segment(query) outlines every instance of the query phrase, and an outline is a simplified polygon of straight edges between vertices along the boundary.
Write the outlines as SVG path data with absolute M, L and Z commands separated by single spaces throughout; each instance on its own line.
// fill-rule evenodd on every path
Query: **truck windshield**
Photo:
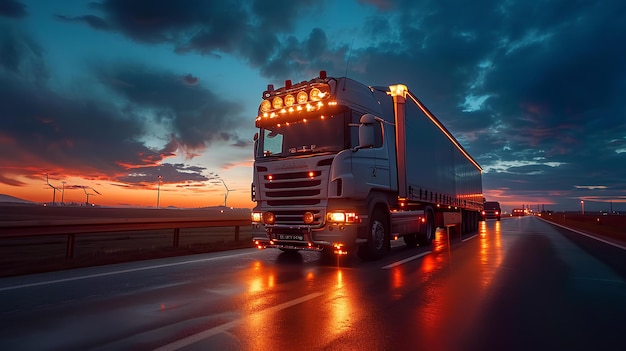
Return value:
M 500 208 L 500 206 L 498 202 L 485 202 L 484 205 L 484 209 L 487 210 L 499 210 Z
M 274 126 L 261 128 L 259 141 L 256 158 L 271 157 L 286 157 L 305 154 L 330 152 L 335 153 L 350 147 L 350 141 L 348 125 L 345 113 L 339 113 L 332 116 L 323 118 L 314 118 L 304 122 L 292 123 L 288 125 Z

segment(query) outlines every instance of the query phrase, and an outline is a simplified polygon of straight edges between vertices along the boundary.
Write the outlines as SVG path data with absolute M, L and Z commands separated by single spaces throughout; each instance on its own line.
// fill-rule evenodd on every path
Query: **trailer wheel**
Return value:
M 377 259 L 383 256 L 389 248 L 389 227 L 387 219 L 380 211 L 375 211 L 372 215 L 369 222 L 367 242 L 359 247 L 358 251 L 358 255 L 361 259 L 368 260 Z
M 426 228 L 425 232 L 419 236 L 419 242 L 420 246 L 427 246 L 431 245 L 432 241 L 434 238 L 436 229 L 434 221 L 434 215 L 432 211 L 426 211 L 426 222 L 425 224 Z

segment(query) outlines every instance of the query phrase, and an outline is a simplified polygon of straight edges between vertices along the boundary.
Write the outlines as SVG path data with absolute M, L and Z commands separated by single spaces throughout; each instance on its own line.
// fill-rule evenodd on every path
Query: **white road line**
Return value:
M 401 260 L 385 266 L 381 267 L 381 269 L 387 269 L 395 267 L 403 264 L 410 261 L 415 260 L 424 256 L 432 252 L 433 251 L 427 251 L 418 255 L 409 257 L 405 259 Z
M 167 267 L 171 267 L 175 266 L 216 260 L 226 258 L 238 257 L 252 254 L 258 251 L 253 252 L 223 256 L 192 260 L 158 265 L 129 269 L 108 272 L 60 279 L 12 286 L 0 288 L 0 292 L 3 291 L 13 290 L 30 287 L 54 284 L 59 283 L 100 277 L 121 274 Z
M 155 349 L 157 351 L 173 351 L 178 350 L 190 345 L 231 329 L 244 320 L 244 318 L 240 318 L 213 328 L 200 332 Z M 322 292 L 317 292 L 274 306 L 268 308 L 259 312 L 255 313 L 255 315 L 269 313 L 273 313 L 324 295 Z
M 588 234 L 569 227 L 546 220 L 545 220 L 541 218 L 540 219 L 547 223 L 551 224 L 576 233 L 587 237 L 613 246 L 619 248 L 623 250 L 626 250 L 626 246 L 623 246 L 619 244 Z
M 463 242 L 465 242 L 473 239 L 479 237 L 480 234 L 477 232 L 475 233 L 471 236 L 460 240 Z

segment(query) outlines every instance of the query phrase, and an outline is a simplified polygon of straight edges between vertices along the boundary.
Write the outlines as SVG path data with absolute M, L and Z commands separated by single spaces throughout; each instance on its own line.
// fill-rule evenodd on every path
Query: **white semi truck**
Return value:
M 256 205 L 252 212 L 253 240 L 258 248 L 276 248 L 286 251 L 309 250 L 345 254 L 355 250 L 362 259 L 378 259 L 390 249 L 390 241 L 402 237 L 407 246 L 429 245 L 435 236 L 436 227 L 455 225 L 463 233 L 477 230 L 483 203 L 481 167 L 442 124 L 404 85 L 368 86 L 346 77 L 331 78 L 322 70 L 319 77 L 296 84 L 286 81 L 285 86 L 277 89 L 270 85 L 263 95 L 256 120 L 259 131 L 255 136 L 253 178 L 251 193 Z

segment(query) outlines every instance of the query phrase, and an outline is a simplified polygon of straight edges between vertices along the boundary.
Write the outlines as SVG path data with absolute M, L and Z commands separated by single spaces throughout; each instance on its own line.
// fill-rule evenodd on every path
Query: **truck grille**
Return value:
M 276 219 L 276 224 L 285 225 L 294 225 L 292 226 L 304 225 L 303 219 L 303 215 L 305 212 L 309 212 L 313 213 L 314 217 L 314 222 L 308 225 L 314 226 L 318 226 L 321 224 L 321 220 L 322 214 L 321 210 L 311 210 L 307 211 L 303 210 L 275 210 L 271 212 L 275 213 Z
M 314 226 L 320 226 L 323 222 L 324 212 L 326 189 L 323 170 L 312 171 L 292 172 L 265 174 L 261 177 L 263 184 L 263 189 L 264 197 L 266 201 L 267 209 L 272 211 L 276 217 L 276 224 L 286 226 L 300 226 L 304 225 L 303 216 L 305 212 L 311 212 L 314 216 L 314 222 L 307 225 Z M 287 229 L 283 228 L 281 232 Z
M 269 175 L 264 175 L 264 191 L 269 206 L 315 206 L 321 203 L 322 182 L 321 171 L 314 171 L 310 172 L 294 172 Z M 302 213 L 299 214 L 301 220 Z

